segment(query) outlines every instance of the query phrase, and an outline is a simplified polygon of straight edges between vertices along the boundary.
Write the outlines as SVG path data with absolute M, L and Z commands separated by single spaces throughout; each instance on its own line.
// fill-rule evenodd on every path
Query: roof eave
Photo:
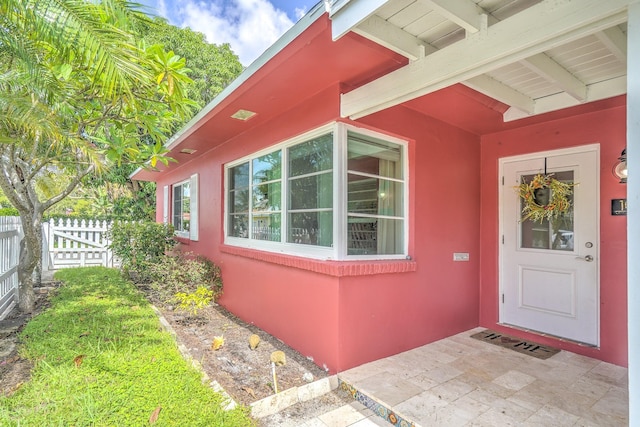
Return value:
M 163 146 L 169 150 L 173 149 L 198 128 L 215 108 L 230 97 L 233 93 L 296 38 L 299 36 L 321 17 L 327 10 L 327 6 L 324 1 L 320 1 L 306 14 L 255 60 L 229 85 L 201 110 L 186 124 L 171 137 L 167 141 Z M 139 168 L 129 175 L 129 179 L 136 179 L 136 175 L 145 170 L 144 166 Z

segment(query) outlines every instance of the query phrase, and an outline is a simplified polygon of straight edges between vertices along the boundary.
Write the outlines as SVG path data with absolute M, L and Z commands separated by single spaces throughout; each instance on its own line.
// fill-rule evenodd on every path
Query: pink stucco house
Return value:
M 486 327 L 624 366 L 631 365 L 628 354 L 634 327 L 627 309 L 629 276 L 636 274 L 627 260 L 635 249 L 627 243 L 627 224 L 639 195 L 632 173 L 625 185 L 611 171 L 626 147 L 633 171 L 633 144 L 640 140 L 638 120 L 640 110 L 630 75 L 640 70 L 640 11 L 634 0 L 531 1 L 527 0 L 339 0 L 318 4 L 232 84 L 166 144 L 179 163 L 134 173 L 134 179 L 158 182 L 157 220 L 173 222 L 185 250 L 205 255 L 221 266 L 224 283 L 223 305 L 238 316 L 262 328 L 334 372 L 409 349 L 479 326 Z M 573 208 L 559 223 L 522 221 L 517 185 L 544 171 L 560 180 L 574 183 Z M 629 216 L 623 213 L 629 189 Z

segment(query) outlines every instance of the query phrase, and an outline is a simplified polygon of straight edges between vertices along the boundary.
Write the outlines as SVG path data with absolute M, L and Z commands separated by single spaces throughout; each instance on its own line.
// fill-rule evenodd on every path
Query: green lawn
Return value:
M 10 397 L 0 397 L 0 426 L 150 426 L 150 418 L 157 408 L 161 409 L 154 426 L 249 426 L 254 424 L 245 407 L 227 412 L 221 409 L 221 396 L 202 383 L 200 374 L 182 358 L 172 337 L 160 327 L 159 321 L 144 297 L 115 270 L 100 267 L 62 270 L 55 277 L 64 282 L 52 300 L 51 307 L 30 321 L 22 333 L 23 347 L 20 354 L 35 362 L 31 380 Z

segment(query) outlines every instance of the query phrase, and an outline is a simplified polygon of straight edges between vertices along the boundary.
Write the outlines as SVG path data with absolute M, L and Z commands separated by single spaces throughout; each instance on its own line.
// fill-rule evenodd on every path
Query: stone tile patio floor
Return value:
M 356 393 L 358 400 L 305 422 L 304 427 L 363 427 L 396 425 L 401 426 L 532 426 L 628 426 L 628 388 L 627 369 L 563 350 L 545 361 L 470 338 L 472 334 L 484 329 L 478 328 L 403 353 L 365 364 L 338 374 L 342 388 Z M 387 422 L 377 414 L 383 414 L 388 421 L 390 415 L 395 424 Z

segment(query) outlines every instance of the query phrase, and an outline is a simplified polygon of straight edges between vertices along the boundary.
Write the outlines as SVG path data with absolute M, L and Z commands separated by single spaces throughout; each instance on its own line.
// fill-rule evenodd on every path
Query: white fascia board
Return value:
M 208 104 L 201 110 L 186 124 L 171 137 L 167 141 L 164 145 L 169 151 L 181 142 L 201 126 L 205 121 L 206 116 L 219 105 L 224 101 L 236 90 L 240 87 L 261 68 L 307 29 L 325 13 L 325 6 L 323 2 L 319 2 L 291 28 L 286 32 L 272 45 L 266 50 L 255 60 L 230 84 L 226 87 Z M 131 179 L 144 168 L 138 168 L 128 177 Z
M 343 36 L 371 16 L 382 6 L 390 0 L 346 0 L 348 1 L 337 2 L 331 6 L 330 16 L 332 23 L 332 37 L 334 41 Z
M 351 0 L 325 0 L 325 3 L 329 3 L 329 16 L 331 17 L 349 4 Z
M 341 96 L 341 116 L 356 119 L 466 80 L 545 51 L 549 49 L 625 22 L 627 18 L 626 8 L 631 0 L 575 0 L 571 2 L 558 2 L 554 0 L 545 0 L 528 9 L 489 27 L 486 33 L 482 31 L 470 35 L 465 39 L 453 44 Z

